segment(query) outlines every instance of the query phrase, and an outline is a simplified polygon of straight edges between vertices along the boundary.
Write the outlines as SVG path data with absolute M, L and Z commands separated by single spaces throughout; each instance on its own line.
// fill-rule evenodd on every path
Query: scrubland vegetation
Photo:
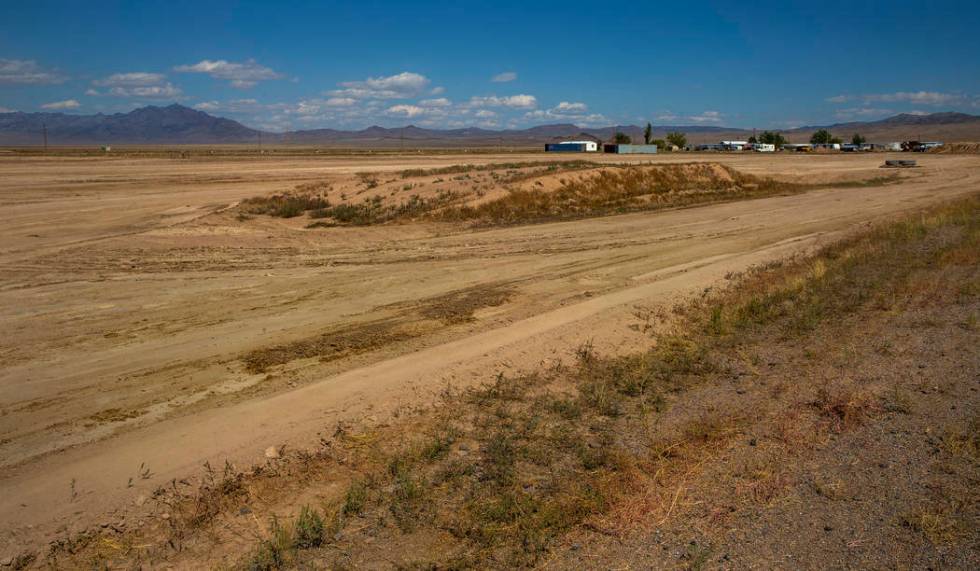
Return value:
M 427 198 L 414 194 L 406 199 L 386 199 L 379 195 L 373 195 L 358 202 L 348 201 L 334 205 L 315 189 L 297 188 L 295 192 L 249 199 L 240 206 L 243 213 L 289 218 L 306 214 L 316 221 L 308 227 L 354 226 L 423 220 L 462 222 L 477 225 L 502 225 L 540 222 L 684 206 L 731 199 L 766 196 L 778 193 L 800 191 L 810 187 L 745 174 L 725 165 L 705 163 L 646 166 L 605 166 L 601 168 L 584 161 L 558 163 L 516 163 L 512 165 L 493 165 L 493 183 L 508 189 L 503 197 L 470 203 L 483 195 L 455 190 L 441 190 Z M 584 171 L 582 176 L 564 181 L 558 189 L 552 191 L 515 184 L 566 171 Z M 435 169 L 403 171 L 402 177 L 407 178 L 491 170 L 491 165 L 482 166 L 462 165 Z M 363 173 L 368 189 L 377 187 L 377 179 Z
M 442 403 L 396 425 L 353 432 L 341 426 L 324 448 L 248 474 L 229 473 L 209 479 L 195 495 L 162 488 L 157 497 L 173 509 L 165 529 L 170 545 L 153 556 L 173 557 L 195 537 L 216 532 L 223 514 L 258 500 L 251 492 L 262 481 L 288 477 L 314 486 L 325 469 L 350 474 L 344 491 L 314 505 L 303 505 L 295 517 L 272 519 L 264 535 L 237 564 L 244 569 L 306 568 L 312 565 L 339 568 L 387 565 L 408 569 L 508 568 L 537 566 L 549 559 L 566 534 L 585 529 L 597 537 L 618 537 L 692 518 L 708 529 L 736 516 L 762 517 L 792 488 L 799 457 L 889 415 L 914 415 L 918 409 L 902 387 L 800 378 L 769 387 L 762 405 L 744 410 L 696 406 L 691 396 L 747 375 L 764 378 L 762 356 L 776 349 L 812 362 L 830 358 L 808 349 L 845 350 L 865 322 L 912 314 L 924 308 L 955 307 L 961 329 L 975 336 L 980 283 L 980 200 L 977 196 L 863 232 L 812 255 L 755 269 L 732 279 L 731 285 L 655 318 L 673 325 L 655 336 L 645 352 L 613 357 L 598 355 L 588 343 L 578 349 L 576 361 L 525 374 L 500 374 L 479 389 L 445 392 Z M 944 487 L 945 499 L 906 510 L 886 525 L 946 550 L 976 541 L 976 488 Z M 947 425 L 936 441 L 950 473 L 966 479 L 977 463 L 976 409 L 969 423 Z M 51 555 L 58 561 L 80 557 L 93 561 L 152 556 L 138 549 L 107 551 L 95 534 Z M 599 186 L 618 196 L 630 196 L 624 188 L 675 184 L 669 170 L 605 176 Z M 841 482 L 811 473 L 815 493 L 831 502 L 842 497 Z M 711 548 L 695 545 L 680 557 L 690 567 L 700 567 L 713 555 Z M 750 436 L 749 447 L 724 463 L 713 461 Z M 726 179 L 745 187 L 747 180 L 726 170 Z M 699 494 L 697 503 L 684 499 L 693 489 Z M 674 409 L 681 409 L 668 424 L 661 421 Z M 140 537 L 126 537 L 127 545 L 140 544 Z

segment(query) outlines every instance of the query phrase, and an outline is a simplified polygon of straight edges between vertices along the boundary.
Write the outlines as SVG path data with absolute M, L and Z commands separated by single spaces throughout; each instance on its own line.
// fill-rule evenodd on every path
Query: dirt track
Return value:
M 0 238 L 0 502 L 4 533 L 0 555 L 24 541 L 52 537 L 63 524 L 73 530 L 127 504 L 173 478 L 192 475 L 205 462 L 257 462 L 268 446 L 302 446 L 342 421 L 379 421 L 402 406 L 421 405 L 448 383 L 480 382 L 500 370 L 534 367 L 565 355 L 588 338 L 607 351 L 647 338 L 625 326 L 640 326 L 648 311 L 723 280 L 727 273 L 808 248 L 865 223 L 980 188 L 980 160 L 969 156 L 928 156 L 903 184 L 868 188 L 818 190 L 803 194 L 682 210 L 470 232 L 442 226 L 414 225 L 310 230 L 266 218 L 238 224 L 219 211 L 243 198 L 291 188 L 294 184 L 348 173 L 493 161 L 494 156 L 361 159 L 289 159 L 276 162 L 53 159 L 0 159 L 0 203 L 5 213 Z M 298 359 L 256 374 L 241 361 L 249 352 L 334 331 L 367 330 L 379 323 L 395 323 L 404 335 L 331 360 Z M 748 173 L 810 181 L 876 177 L 882 155 L 859 156 L 711 156 Z M 447 323 L 436 318 L 461 290 L 479 293 L 489 288 L 508 292 L 503 304 L 475 308 L 473 319 Z

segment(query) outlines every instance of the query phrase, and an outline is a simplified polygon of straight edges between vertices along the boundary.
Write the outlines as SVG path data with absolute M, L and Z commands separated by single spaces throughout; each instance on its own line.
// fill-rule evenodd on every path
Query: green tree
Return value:
M 776 148 L 780 148 L 787 142 L 781 133 L 768 131 L 765 131 L 759 135 L 759 142 L 765 144 L 770 144 L 775 145 Z
M 680 132 L 671 132 L 667 134 L 667 141 L 671 144 L 677 147 L 682 148 L 686 147 L 687 142 L 686 135 Z
M 621 132 L 615 132 L 613 139 L 614 144 L 631 144 L 631 137 Z
M 656 145 L 658 149 L 658 150 L 662 150 L 666 148 L 667 144 L 663 139 L 653 139 L 650 144 Z
M 652 125 L 648 122 L 644 130 L 644 143 L 648 145 L 651 144 L 652 134 Z
M 750 136 L 747 141 L 749 144 L 753 144 L 753 145 L 759 142 L 755 136 L 753 135 L 754 136 Z
M 831 144 L 834 139 L 832 135 L 828 130 L 824 129 L 820 129 L 813 134 L 810 139 L 810 143 L 815 145 L 822 144 Z
M 857 133 L 855 133 L 852 138 L 852 144 L 858 146 L 865 144 L 866 140 L 863 136 Z

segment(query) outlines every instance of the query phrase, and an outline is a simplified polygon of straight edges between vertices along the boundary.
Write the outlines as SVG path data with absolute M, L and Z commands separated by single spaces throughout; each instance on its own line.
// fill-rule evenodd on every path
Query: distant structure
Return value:
M 604 153 L 622 154 L 655 154 L 659 151 L 657 145 L 648 144 L 604 144 L 603 149 Z
M 594 141 L 561 141 L 563 142 L 546 144 L 545 149 L 546 152 L 598 152 L 598 144 Z
M 909 152 L 926 152 L 935 148 L 941 147 L 944 143 L 937 141 L 905 141 L 901 143 L 902 151 Z
M 731 140 L 727 141 L 721 141 L 716 144 L 705 144 L 695 145 L 693 148 L 698 151 L 710 151 L 721 152 L 725 151 L 736 152 L 746 151 L 767 152 L 775 152 L 776 148 L 774 144 L 757 143 L 750 143 L 747 141 L 740 141 Z
M 808 143 L 796 144 L 791 144 L 787 143 L 782 146 L 782 150 L 790 152 L 811 152 L 814 146 Z
M 724 149 L 722 150 L 735 151 L 741 151 L 746 149 L 749 145 L 748 141 L 733 141 L 721 141 L 720 144 Z

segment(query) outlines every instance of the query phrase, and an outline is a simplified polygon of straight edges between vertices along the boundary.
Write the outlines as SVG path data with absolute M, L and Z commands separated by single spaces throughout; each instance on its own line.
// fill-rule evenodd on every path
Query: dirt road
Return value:
M 342 421 L 380 422 L 401 407 L 423 404 L 447 384 L 479 383 L 501 370 L 530 368 L 561 358 L 590 338 L 601 351 L 641 344 L 649 317 L 681 297 L 724 281 L 727 273 L 806 249 L 869 222 L 980 189 L 980 160 L 969 156 L 929 156 L 900 185 L 816 190 L 803 194 L 664 212 L 477 231 L 427 224 L 309 230 L 266 218 L 239 223 L 221 211 L 241 199 L 349 173 L 516 159 L 507 157 L 313 158 L 263 162 L 65 159 L 0 159 L 0 205 L 5 213 L 0 235 L 0 515 L 3 522 L 0 555 L 27 541 L 48 539 L 125 511 L 161 484 L 196 473 L 204 462 L 259 463 L 267 446 L 303 447 Z M 830 181 L 875 176 L 883 156 L 745 156 L 711 157 L 748 173 L 798 180 Z M 302 354 L 264 369 L 248 366 L 248 356 L 273 346 L 299 347 L 328 333 L 349 344 L 354 332 L 358 343 L 330 358 Z M 478 303 L 492 291 L 497 302 Z

